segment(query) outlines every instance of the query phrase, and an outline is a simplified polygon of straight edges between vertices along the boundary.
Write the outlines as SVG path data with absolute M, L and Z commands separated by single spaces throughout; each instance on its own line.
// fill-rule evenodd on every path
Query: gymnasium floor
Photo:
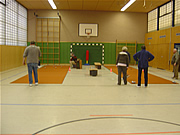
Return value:
M 96 77 L 89 76 L 89 66 L 83 66 L 83 69 L 72 69 L 66 76 L 63 84 L 40 84 L 37 86 L 30 87 L 26 84 L 11 84 L 11 82 L 27 74 L 27 69 L 26 65 L 21 67 L 6 71 L 1 73 L 0 84 L 1 82 L 1 134 L 11 134 L 26 135 L 24 134 L 33 135 L 37 134 L 60 135 L 129 135 L 145 135 L 149 134 L 168 135 L 180 135 L 180 80 L 176 80 L 179 84 L 151 84 L 146 88 L 142 87 L 138 89 L 135 84 L 132 84 L 117 86 L 117 76 L 115 73 L 111 73 L 107 68 L 103 67 L 98 72 L 98 76 Z M 153 68 L 149 68 L 149 73 L 162 77 L 169 80 L 174 81 L 171 79 L 173 72 Z

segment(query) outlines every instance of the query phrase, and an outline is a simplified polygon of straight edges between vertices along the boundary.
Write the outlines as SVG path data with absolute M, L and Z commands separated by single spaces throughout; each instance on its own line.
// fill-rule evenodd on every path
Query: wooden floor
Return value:
M 82 69 L 72 69 L 68 71 L 62 84 L 41 84 L 31 87 L 27 84 L 10 83 L 28 74 L 26 65 L 18 68 L 6 71 L 1 73 L 1 130 L 1 135 L 8 135 L 12 134 L 21 135 L 33 135 L 37 134 L 46 135 L 99 135 L 151 135 L 149 134 L 157 135 L 180 135 L 180 84 L 151 84 L 146 89 L 143 85 L 139 88 L 134 84 L 129 83 L 126 85 L 117 86 L 117 75 L 103 66 L 99 71 L 96 77 L 89 75 L 89 69 L 94 68 L 94 66 L 83 66 Z M 168 71 L 153 68 L 149 68 L 149 73 L 162 78 L 172 81 L 173 73 Z M 180 80 L 174 80 L 178 83 L 180 83 Z

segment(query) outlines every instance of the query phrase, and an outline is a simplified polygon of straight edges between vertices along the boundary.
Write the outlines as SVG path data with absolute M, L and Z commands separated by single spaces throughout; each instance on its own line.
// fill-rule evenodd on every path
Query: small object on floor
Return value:
M 112 67 L 110 70 L 111 74 L 112 72 Z
M 172 81 L 172 83 L 177 83 L 174 81 Z
M 97 76 L 98 72 L 99 71 L 95 68 L 96 69 L 92 69 L 88 70 L 90 71 L 90 76 Z
M 71 71 L 71 68 L 69 66 L 69 71 Z
M 135 84 L 137 82 L 133 81 L 132 80 L 132 84 Z

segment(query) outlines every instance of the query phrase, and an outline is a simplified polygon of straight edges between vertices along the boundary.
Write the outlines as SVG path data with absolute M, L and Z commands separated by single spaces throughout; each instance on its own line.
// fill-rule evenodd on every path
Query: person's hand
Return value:
M 23 63 L 24 66 L 26 64 L 24 60 Z
M 174 66 L 176 66 L 176 63 L 174 63 Z

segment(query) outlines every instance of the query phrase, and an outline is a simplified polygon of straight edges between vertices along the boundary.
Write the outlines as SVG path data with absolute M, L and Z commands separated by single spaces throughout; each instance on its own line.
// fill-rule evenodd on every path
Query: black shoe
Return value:
M 117 85 L 122 85 L 119 83 L 117 83 Z

